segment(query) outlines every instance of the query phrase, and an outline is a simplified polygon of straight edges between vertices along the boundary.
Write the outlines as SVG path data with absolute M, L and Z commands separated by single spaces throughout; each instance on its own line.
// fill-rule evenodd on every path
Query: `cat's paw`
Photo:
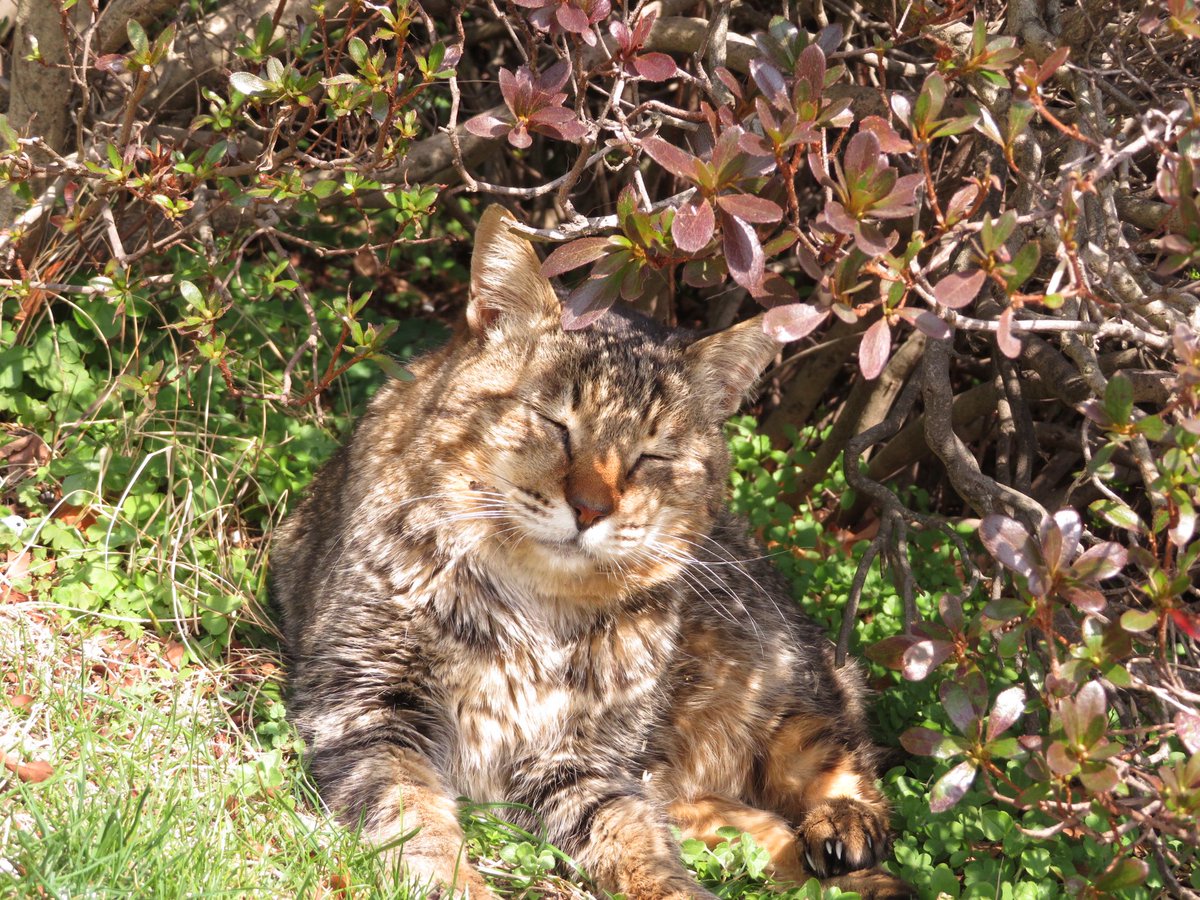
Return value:
M 457 898 L 462 897 L 472 900 L 497 900 L 496 896 L 479 873 L 464 861 L 457 861 L 452 857 L 432 857 L 409 853 L 404 855 L 401 862 L 403 880 L 416 887 L 430 889 L 430 897 L 437 895 L 446 900 L 452 896 Z
M 875 866 L 887 854 L 888 840 L 887 822 L 883 811 L 860 801 L 848 798 L 836 798 L 825 801 L 807 812 L 796 831 L 801 853 L 811 872 L 822 879 Z
M 852 891 L 858 893 L 863 900 L 913 900 L 918 895 L 911 886 L 882 869 L 877 868 L 868 871 L 854 872 L 822 882 L 826 886 L 836 886 L 844 891 Z
M 622 892 L 628 900 L 717 900 L 716 896 L 703 888 L 695 881 L 687 876 L 671 874 L 659 877 L 652 876 L 632 879 Z

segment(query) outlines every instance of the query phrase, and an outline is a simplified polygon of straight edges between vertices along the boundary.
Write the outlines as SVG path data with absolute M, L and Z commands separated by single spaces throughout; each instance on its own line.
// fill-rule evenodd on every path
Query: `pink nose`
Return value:
M 593 498 L 582 498 L 577 495 L 567 498 L 574 511 L 577 522 L 581 529 L 589 527 L 609 515 L 613 512 L 613 504 Z

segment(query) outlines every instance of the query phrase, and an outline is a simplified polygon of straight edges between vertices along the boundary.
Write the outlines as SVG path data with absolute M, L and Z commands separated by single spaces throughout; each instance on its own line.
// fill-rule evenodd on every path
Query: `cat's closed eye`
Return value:
M 551 430 L 559 435 L 564 451 L 569 459 L 572 455 L 571 446 L 570 430 L 567 425 L 545 414 L 538 410 L 534 410 L 535 414 L 541 421 L 545 425 Z
M 673 461 L 675 457 L 654 453 L 641 453 L 627 471 L 626 478 L 631 478 L 646 466 L 658 463 L 668 463 Z

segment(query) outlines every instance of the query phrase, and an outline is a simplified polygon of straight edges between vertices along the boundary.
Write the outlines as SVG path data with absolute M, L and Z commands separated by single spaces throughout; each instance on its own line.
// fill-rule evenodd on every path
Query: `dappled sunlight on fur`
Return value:
M 724 505 L 729 462 L 722 424 L 777 349 L 755 320 L 703 339 L 615 310 L 584 331 L 562 331 L 557 301 L 528 243 L 509 232 L 507 214 L 493 206 L 480 223 L 466 325 L 445 348 L 413 363 L 414 381 L 391 383 L 378 393 L 349 443 L 320 474 L 308 498 L 278 532 L 273 549 L 274 594 L 282 610 L 292 684 L 291 714 L 311 750 L 311 767 L 330 807 L 384 841 L 421 822 L 411 871 L 480 894 L 479 876 L 461 870 L 461 836 L 446 804 L 456 795 L 525 805 L 517 821 L 543 830 L 606 889 L 639 900 L 707 895 L 681 866 L 668 826 L 673 812 L 683 825 L 711 832 L 721 814 L 759 824 L 784 877 L 832 876 L 876 866 L 886 851 L 887 806 L 873 784 L 876 754 L 865 732 L 861 677 L 855 668 L 835 670 L 826 636 L 797 610 L 786 582 Z M 804 850 L 829 827 L 837 842 L 818 860 Z M 879 872 L 875 882 L 903 894 L 900 883 Z

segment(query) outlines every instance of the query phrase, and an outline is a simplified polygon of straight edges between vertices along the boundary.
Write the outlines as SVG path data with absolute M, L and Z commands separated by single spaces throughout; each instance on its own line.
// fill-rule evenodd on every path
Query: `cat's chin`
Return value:
M 530 593 L 567 599 L 589 605 L 618 601 L 634 592 L 668 580 L 676 575 L 676 567 L 670 563 L 641 561 L 634 562 L 627 558 L 614 558 L 580 538 L 556 540 L 525 533 L 519 540 L 511 540 L 495 546 L 493 560 L 506 570 L 511 581 Z

